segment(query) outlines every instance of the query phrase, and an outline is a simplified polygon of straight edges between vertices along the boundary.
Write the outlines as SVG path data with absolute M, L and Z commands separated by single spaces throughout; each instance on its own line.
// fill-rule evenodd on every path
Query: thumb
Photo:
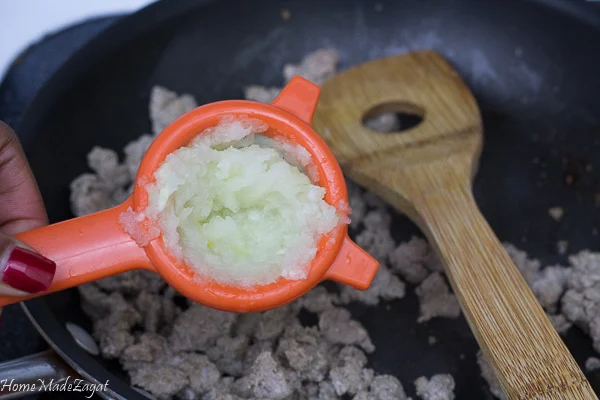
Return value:
M 13 237 L 0 233 L 0 275 L 1 279 L 0 288 L 0 295 L 22 295 L 44 291 L 48 289 L 54 276 L 56 268 L 56 264 Z

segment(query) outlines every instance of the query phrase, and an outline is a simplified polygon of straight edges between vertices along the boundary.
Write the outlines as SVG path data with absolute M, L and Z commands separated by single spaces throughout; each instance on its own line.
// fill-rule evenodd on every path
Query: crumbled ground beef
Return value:
M 439 374 L 433 376 L 429 379 L 422 377 L 418 378 L 414 383 L 416 388 L 417 396 L 424 400 L 454 400 L 454 389 L 455 385 L 453 377 L 448 374 Z
M 436 317 L 457 318 L 460 314 L 460 307 L 456 298 L 451 292 L 441 273 L 437 272 L 431 274 L 417 287 L 416 292 L 420 302 L 420 315 L 417 322 L 424 322 Z
M 350 227 L 358 243 L 383 264 L 369 289 L 361 292 L 341 284 L 334 292 L 320 285 L 292 304 L 262 313 L 236 314 L 218 311 L 184 300 L 156 274 L 146 271 L 132 271 L 79 287 L 82 308 L 94 323 L 93 333 L 104 357 L 118 360 L 129 374 L 132 384 L 149 392 L 160 399 L 228 400 L 269 399 L 338 400 L 343 396 L 357 400 L 406 400 L 402 384 L 393 376 L 379 374 L 368 366 L 366 354 L 376 351 L 367 331 L 342 305 L 357 301 L 372 306 L 390 300 L 404 298 L 407 286 L 415 285 L 420 307 L 420 323 L 435 318 L 457 318 L 460 314 L 458 303 L 444 278 L 442 262 L 424 239 L 415 237 L 398 244 L 391 235 L 391 215 L 386 204 L 377 196 L 348 181 L 349 202 L 352 209 Z M 600 255 L 585 251 L 571 257 L 569 267 L 553 266 L 542 268 L 541 262 L 529 258 L 526 253 L 509 244 L 504 246 L 559 332 L 564 334 L 573 323 L 588 332 L 600 352 Z M 192 96 L 178 94 L 161 87 L 152 89 L 149 108 L 153 134 L 143 135 L 126 146 L 122 163 L 115 151 L 98 147 L 92 148 L 87 160 L 91 171 L 76 178 L 71 185 L 71 207 L 75 215 L 81 216 L 119 204 L 129 196 L 141 159 L 155 136 L 177 117 L 198 105 Z M 334 50 L 318 50 L 296 65 L 285 65 L 284 82 L 297 73 L 320 85 L 335 73 L 339 55 Z M 416 395 L 425 400 L 453 400 L 454 381 L 450 375 L 439 374 L 429 378 L 422 377 L 415 381 Z M 282 89 L 255 85 L 245 88 L 245 98 L 262 102 L 271 102 Z M 384 114 L 366 123 L 372 129 L 389 132 L 398 129 L 398 121 L 393 114 Z M 478 362 L 493 394 L 499 398 L 504 398 L 489 365 L 480 352 Z M 316 315 L 319 325 L 306 328 L 300 324 L 299 313 L 302 309 Z M 597 369 L 600 364 L 595 357 L 587 361 L 588 370 Z

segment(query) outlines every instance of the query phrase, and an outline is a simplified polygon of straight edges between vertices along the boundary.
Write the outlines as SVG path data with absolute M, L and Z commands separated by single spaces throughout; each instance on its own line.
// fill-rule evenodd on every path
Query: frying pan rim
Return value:
M 584 22 L 596 28 L 600 28 L 600 6 L 594 9 L 593 1 L 587 0 L 587 6 L 588 7 L 581 6 L 581 3 L 571 2 L 562 0 L 530 0 L 534 3 L 551 8 L 558 12 L 566 14 L 573 18 Z M 586 2 L 581 2 L 585 5 Z
M 119 37 L 119 48 L 138 37 L 180 15 L 216 2 L 218 0 L 182 0 L 178 2 L 155 2 L 136 12 L 122 17 L 101 33 L 76 51 L 48 80 L 36 95 L 19 120 L 17 132 L 27 138 L 29 131 L 34 132 L 36 117 L 43 112 L 50 99 L 59 96 L 71 87 L 69 83 L 83 75 L 95 61 L 113 51 L 115 47 L 110 45 Z M 108 379 L 115 395 L 120 398 L 135 400 L 148 399 L 130 387 L 125 381 L 117 378 L 114 374 L 76 344 L 66 329 L 54 315 L 45 299 L 41 297 L 22 303 L 24 311 L 38 331 L 55 351 L 72 367 L 86 379 L 100 384 Z M 598 20 L 582 19 L 576 10 L 582 10 L 586 7 L 585 3 L 577 3 L 566 0 L 528 0 L 541 6 L 545 6 L 566 14 L 569 18 L 578 19 L 598 27 Z
M 80 363 L 73 361 L 71 357 L 64 351 L 62 346 L 58 345 L 47 333 L 47 331 L 40 326 L 40 318 L 32 314 L 42 312 L 46 315 L 54 315 L 45 301 L 42 304 L 29 307 L 25 304 L 26 302 L 21 303 L 22 308 L 29 319 L 39 333 L 55 352 L 72 368 L 83 378 L 93 383 L 105 383 L 89 373 L 85 369 L 81 367 Z M 116 379 L 113 381 L 109 381 L 109 385 L 106 385 L 109 389 L 108 393 L 96 392 L 102 397 L 108 399 L 116 398 L 126 400 L 132 398 L 136 400 L 135 395 L 132 397 L 128 394 L 125 398 L 121 395 L 119 390 L 128 391 L 138 393 L 129 387 L 129 389 L 125 388 L 118 388 L 114 391 L 111 386 L 115 380 L 120 387 L 123 381 Z M 59 328 L 58 320 L 52 317 L 49 323 L 58 325 L 55 329 Z M 72 346 L 79 347 L 72 338 Z M 80 349 L 83 355 L 87 355 L 84 350 Z M 143 399 L 148 400 L 144 397 L 137 397 L 141 400 Z M 65 333 L 69 334 L 65 327 Z M 95 363 L 97 360 L 91 359 Z

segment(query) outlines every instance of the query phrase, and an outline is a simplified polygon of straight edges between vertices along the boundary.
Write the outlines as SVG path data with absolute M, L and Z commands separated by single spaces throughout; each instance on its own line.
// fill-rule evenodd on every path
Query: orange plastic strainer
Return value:
M 79 285 L 133 269 L 145 269 L 158 272 L 167 282 L 183 295 L 202 304 L 222 310 L 240 312 L 262 311 L 280 306 L 301 296 L 321 281 L 329 279 L 350 285 L 358 289 L 366 289 L 372 281 L 379 263 L 349 239 L 346 225 L 341 225 L 320 239 L 316 255 L 304 280 L 293 280 L 280 279 L 272 284 L 247 288 L 223 285 L 196 275 L 180 261 L 171 257 L 164 247 L 160 237 L 141 248 L 123 229 L 118 221 L 119 215 L 130 207 L 137 212 L 145 210 L 148 199 L 144 183 L 151 182 L 155 171 L 169 153 L 188 144 L 191 139 L 206 129 L 217 124 L 224 114 L 243 115 L 265 121 L 269 127 L 266 136 L 281 137 L 290 142 L 304 146 L 309 152 L 318 172 L 318 184 L 326 189 L 325 201 L 336 206 L 348 201 L 345 182 L 339 165 L 328 147 L 310 126 L 320 91 L 319 87 L 300 77 L 294 77 L 270 105 L 249 101 L 222 101 L 198 107 L 173 122 L 153 141 L 141 163 L 132 196 L 117 207 L 23 233 L 16 237 L 57 263 L 56 275 L 49 289 L 45 292 L 27 296 L 0 296 L 0 307 L 9 304 Z

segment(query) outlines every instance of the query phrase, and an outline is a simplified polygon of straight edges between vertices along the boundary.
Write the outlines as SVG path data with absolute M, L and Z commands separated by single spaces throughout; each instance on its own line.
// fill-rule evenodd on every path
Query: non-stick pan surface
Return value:
M 342 69 L 367 60 L 414 49 L 433 48 L 445 55 L 462 75 L 478 99 L 484 119 L 486 141 L 474 190 L 483 212 L 502 241 L 510 241 L 546 263 L 566 263 L 565 257 L 556 253 L 556 241 L 568 240 L 570 254 L 584 248 L 599 250 L 596 228 L 600 229 L 597 173 L 600 169 L 600 104 L 596 96 L 600 85 L 600 12 L 590 3 L 566 1 L 384 0 L 211 1 L 163 1 L 120 21 L 81 50 L 46 85 L 17 126 L 53 222 L 71 217 L 68 198 L 70 181 L 86 169 L 86 154 L 95 144 L 120 150 L 127 142 L 150 130 L 147 107 L 151 86 L 158 84 L 194 95 L 200 103 L 241 97 L 245 84 L 281 85 L 283 63 L 296 61 L 317 48 L 332 47 L 340 51 Z M 412 289 L 405 299 L 374 308 L 354 304 L 353 313 L 367 328 L 379 350 L 370 358 L 375 371 L 397 375 L 409 393 L 413 392 L 412 381 L 419 376 L 451 372 L 457 381 L 456 396 L 462 400 L 491 398 L 474 360 L 478 348 L 464 320 L 435 320 L 425 324 L 416 324 L 418 306 Z M 90 321 L 82 314 L 76 289 L 26 302 L 27 310 L 50 342 L 85 374 L 103 382 L 109 379 L 111 388 L 130 400 L 143 398 L 129 387 L 118 365 L 94 358 L 75 345 L 63 326 L 70 320 L 90 329 Z M 565 339 L 580 363 L 593 354 L 589 338 L 573 327 Z M 398 241 L 417 231 L 405 218 L 396 215 L 393 225 Z M 559 223 L 548 216 L 548 207 L 562 206 L 566 213 Z M 600 391 L 600 374 L 588 375 L 596 390 Z M 282 8 L 292 12 L 289 21 L 281 18 Z M 565 173 L 575 178 L 572 185 L 565 184 Z M 428 335 L 437 337 L 436 345 L 428 345 Z

